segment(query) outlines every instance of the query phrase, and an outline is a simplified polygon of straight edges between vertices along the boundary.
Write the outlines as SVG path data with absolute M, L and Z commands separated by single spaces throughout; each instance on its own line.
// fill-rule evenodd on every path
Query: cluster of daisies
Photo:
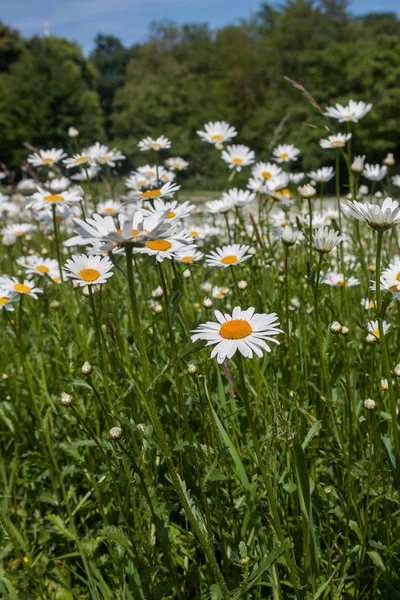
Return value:
M 22 178 L 11 195 L 0 193 L 0 213 L 8 224 L 1 230 L 4 246 L 13 247 L 21 237 L 25 242 L 42 233 L 51 238 L 54 257 L 49 257 L 32 250 L 16 259 L 17 276 L 0 276 L 0 309 L 13 310 L 16 300 L 26 294 L 35 298 L 53 284 L 64 284 L 68 278 L 86 293 L 97 290 L 111 278 L 122 255 L 145 256 L 152 257 L 156 262 L 175 261 L 185 266 L 184 274 L 191 278 L 190 266 L 195 262 L 204 265 L 208 273 L 216 269 L 234 269 L 253 258 L 258 266 L 264 267 L 263 247 L 281 241 L 289 252 L 290 246 L 303 245 L 310 261 L 314 254 L 324 258 L 324 267 L 319 273 L 318 284 L 342 288 L 361 285 L 351 273 L 358 259 L 351 253 L 351 235 L 342 229 L 341 216 L 366 222 L 372 229 L 385 230 L 400 222 L 397 203 L 388 197 L 379 205 L 389 182 L 400 187 L 400 177 L 389 173 L 395 163 L 393 155 L 388 153 L 382 165 L 367 163 L 365 155 L 352 157 L 346 148 L 352 133 L 333 133 L 320 141 L 320 147 L 344 154 L 356 186 L 348 199 L 336 207 L 328 203 L 316 210 L 316 199 L 323 196 L 324 186 L 338 174 L 331 164 L 307 173 L 292 171 L 290 167 L 298 161 L 301 149 L 284 142 L 274 148 L 269 159 L 256 161 L 256 153 L 245 145 L 230 144 L 238 134 L 235 128 L 222 121 L 208 123 L 196 134 L 217 149 L 221 160 L 227 164 L 230 184 L 235 173 L 248 168 L 247 188 L 228 187 L 218 197 L 199 206 L 178 199 L 180 173 L 188 169 L 189 163 L 183 157 L 170 157 L 160 161 L 160 153 L 171 149 L 171 141 L 164 136 L 156 138 L 147 137 L 138 143 L 139 149 L 158 158 L 154 162 L 139 166 L 124 178 L 126 192 L 118 197 L 93 198 L 91 180 L 105 180 L 126 157 L 117 149 L 111 149 L 99 142 L 70 157 L 61 149 L 38 150 L 27 157 L 29 177 Z M 276 314 L 255 314 L 254 308 L 244 309 L 236 306 L 231 314 L 215 311 L 217 321 L 199 325 L 192 337 L 193 341 L 202 339 L 215 346 L 212 353 L 220 363 L 238 352 L 249 358 L 271 349 L 267 342 L 279 343 L 276 337 L 281 332 Z M 341 123 L 356 123 L 368 114 L 373 105 L 352 101 L 345 106 L 328 107 L 324 115 Z M 207 279 L 199 288 L 207 294 L 202 303 L 210 308 L 214 301 L 225 301 L 231 293 L 230 287 Z M 381 289 L 400 297 L 400 260 L 396 260 L 381 274 Z M 162 290 L 154 290 L 151 300 L 156 311 L 160 310 L 157 300 Z M 369 320 L 368 329 L 375 339 L 379 337 L 379 329 Z M 235 275 L 233 279 L 238 289 L 245 289 L 248 283 Z M 365 310 L 375 307 L 372 298 L 362 298 Z M 363 178 L 372 182 L 372 191 L 364 184 Z M 75 138 L 79 133 L 74 130 L 69 134 Z

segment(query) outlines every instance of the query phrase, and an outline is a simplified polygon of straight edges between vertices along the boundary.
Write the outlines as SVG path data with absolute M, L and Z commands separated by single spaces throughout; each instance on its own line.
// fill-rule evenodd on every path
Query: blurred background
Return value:
M 29 153 L 24 141 L 38 148 L 57 147 L 72 151 L 72 141 L 80 148 L 99 140 L 122 150 L 128 159 L 122 166 L 126 171 L 148 160 L 137 148 L 137 142 L 147 135 L 165 135 L 172 140 L 173 154 L 190 160 L 191 186 L 202 188 L 219 188 L 227 170 L 195 133 L 209 120 L 225 120 L 238 129 L 237 143 L 245 143 L 257 152 L 257 159 L 268 158 L 271 144 L 276 141 L 294 143 L 303 151 L 297 170 L 309 170 L 327 161 L 316 141 L 326 136 L 324 119 L 283 76 L 287 76 L 304 85 L 322 107 L 353 98 L 374 103 L 374 109 L 357 127 L 354 150 L 368 148 L 368 162 L 381 161 L 389 150 L 400 160 L 400 6 L 397 0 L 385 0 L 377 4 L 368 1 L 348 3 L 340 0 L 292 0 L 277 4 L 238 0 L 79 0 L 60 1 L 2 0 L 0 31 L 0 160 L 10 169 L 16 169 Z M 79 137 L 71 141 L 67 132 L 71 125 L 80 131 Z

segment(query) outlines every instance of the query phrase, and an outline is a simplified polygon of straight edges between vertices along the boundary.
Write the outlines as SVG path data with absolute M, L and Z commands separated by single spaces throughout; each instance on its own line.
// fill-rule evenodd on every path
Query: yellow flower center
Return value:
M 228 321 L 222 325 L 219 331 L 220 336 L 226 339 L 242 339 L 247 337 L 251 334 L 253 330 L 250 324 L 246 320 L 240 319 Z
M 200 232 L 193 230 L 195 231 L 190 231 L 190 235 L 193 237 L 198 237 L 199 233 Z
M 13 289 L 17 292 L 24 293 L 29 293 L 31 292 L 31 288 L 29 286 L 19 283 L 17 284 L 15 284 Z
M 44 200 L 45 200 L 51 203 L 56 203 L 62 201 L 63 201 L 63 197 L 64 196 L 51 194 L 51 195 L 44 196 Z
M 215 135 L 211 137 L 211 141 L 221 142 L 222 140 L 222 136 L 220 135 Z
M 376 330 L 373 330 L 372 334 L 376 337 L 379 338 L 380 336 L 379 330 L 378 329 L 374 329 Z
M 0 305 L 4 305 L 8 303 L 9 302 L 9 298 L 7 297 L 0 297 Z
M 103 155 L 105 156 L 101 156 L 99 160 L 102 162 L 107 162 L 112 160 L 112 156 L 110 155 Z
M 14 235 L 19 236 L 23 234 L 23 231 L 21 230 L 15 230 L 14 233 Z
M 59 281 L 60 283 L 61 279 L 59 276 L 57 276 L 53 278 L 53 281 L 58 283 Z
M 172 245 L 169 241 L 165 240 L 151 240 L 146 243 L 146 245 L 151 249 L 157 251 L 164 251 L 169 250 L 172 246 Z
M 232 161 L 234 164 L 238 164 L 239 165 L 243 163 L 243 159 L 239 158 L 233 158 Z
M 271 178 L 272 176 L 272 174 L 271 173 L 267 171 L 263 171 L 261 174 L 261 177 L 266 180 Z
M 193 261 L 193 257 L 191 256 L 186 256 L 181 258 L 181 262 L 188 263 L 194 262 Z
M 283 220 L 282 222 L 281 220 L 281 226 L 284 227 L 287 225 L 287 221 Z
M 47 273 L 49 272 L 49 268 L 47 266 L 43 265 L 38 265 L 37 267 L 36 265 L 36 270 L 42 273 Z
M 351 115 L 346 115 L 345 118 L 345 120 L 350 121 L 351 119 Z
M 234 255 L 229 255 L 222 258 L 221 261 L 224 264 L 233 264 L 237 262 L 238 261 L 238 257 Z
M 374 301 L 370 301 L 369 306 L 370 308 L 374 308 L 375 306 L 375 305 Z
M 215 298 L 219 299 L 224 298 L 224 294 L 221 292 L 219 292 L 215 294 Z
M 133 229 L 131 233 L 132 236 L 137 236 L 139 234 L 139 230 L 137 229 Z
M 339 140 L 334 141 L 330 142 L 331 147 L 340 147 L 344 145 L 343 141 Z
M 155 143 L 152 143 L 152 147 L 155 149 L 159 149 L 161 146 L 161 144 L 157 143 L 153 142 Z
M 176 215 L 176 213 L 172 211 L 171 212 L 170 211 L 166 217 L 168 219 L 174 218 Z
M 106 213 L 111 214 L 109 213 L 114 213 L 115 211 L 116 210 L 112 207 L 109 207 L 105 208 L 103 212 Z
M 53 162 L 53 158 L 47 157 L 46 158 L 42 158 L 42 162 L 48 164 Z
M 398 291 L 399 284 L 398 286 L 398 284 L 394 284 L 390 286 L 389 285 L 389 290 L 396 292 Z
M 89 158 L 88 156 L 83 156 L 78 158 L 76 158 L 75 161 L 78 165 L 79 164 L 86 162 Z
M 180 165 L 180 163 L 174 162 L 173 164 L 172 162 L 172 167 L 174 168 L 179 169 Z
M 100 272 L 96 269 L 86 268 L 87 269 L 82 269 L 79 273 L 79 277 L 80 275 L 81 279 L 87 282 L 92 282 L 97 280 L 100 276 Z
M 285 159 L 289 158 L 289 154 L 287 153 L 283 153 L 280 155 L 280 159 Z
M 344 280 L 338 280 L 337 283 L 337 285 L 341 286 L 345 286 L 346 285 Z
M 57 222 L 61 222 L 62 220 L 62 216 L 58 215 L 58 217 L 57 215 L 55 219 L 56 221 Z
M 142 198 L 150 198 L 157 197 L 161 196 L 161 192 L 160 189 L 153 189 L 155 190 L 151 190 L 144 192 L 141 194 Z

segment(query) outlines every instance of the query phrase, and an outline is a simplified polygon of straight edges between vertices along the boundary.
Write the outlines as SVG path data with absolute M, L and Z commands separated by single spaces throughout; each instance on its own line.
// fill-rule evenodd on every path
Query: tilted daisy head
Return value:
M 219 121 L 215 122 L 210 122 L 204 125 L 204 131 L 198 130 L 197 134 L 202 140 L 212 144 L 218 147 L 224 143 L 229 141 L 234 138 L 237 134 L 236 130 L 227 123 L 223 121 Z
M 388 196 L 383 202 L 381 206 L 368 203 L 363 203 L 355 201 L 348 201 L 343 204 L 343 210 L 347 215 L 355 218 L 360 221 L 364 221 L 372 228 L 376 230 L 387 230 L 400 223 L 400 212 L 399 203 Z
M 258 314 L 253 307 L 243 311 L 240 307 L 234 307 L 232 315 L 224 314 L 217 310 L 213 313 L 218 322 L 209 322 L 202 324 L 193 332 L 192 341 L 203 340 L 207 342 L 207 346 L 215 345 L 210 358 L 217 357 L 217 361 L 220 365 L 226 358 L 231 359 L 238 349 L 245 358 L 252 358 L 254 353 L 261 358 L 264 351 L 270 352 L 271 348 L 265 341 L 280 344 L 273 336 L 283 332 L 278 328 L 279 324 L 276 313 L 266 314 Z

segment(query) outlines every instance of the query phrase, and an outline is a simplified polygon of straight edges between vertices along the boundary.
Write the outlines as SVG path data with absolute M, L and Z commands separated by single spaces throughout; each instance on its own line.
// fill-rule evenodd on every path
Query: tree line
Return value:
M 196 130 L 209 120 L 226 120 L 238 129 L 237 141 L 248 145 L 262 158 L 268 158 L 271 146 L 277 140 L 296 144 L 303 151 L 298 169 L 308 170 L 327 159 L 316 142 L 326 135 L 325 120 L 303 95 L 286 80 L 287 76 L 303 85 L 321 107 L 352 98 L 374 103 L 374 109 L 357 127 L 354 148 L 367 148 L 369 161 L 381 161 L 386 152 L 393 151 L 400 161 L 400 19 L 393 13 L 375 13 L 359 17 L 351 14 L 344 0 L 288 0 L 279 7 L 264 3 L 251 19 L 215 30 L 204 24 L 177 25 L 172 22 L 153 23 L 145 42 L 126 47 L 114 36 L 98 34 L 91 56 L 86 58 L 77 44 L 63 38 L 54 37 L 25 39 L 6 25 L 0 23 L 0 161 L 14 169 L 27 157 L 26 142 L 36 147 L 63 147 L 72 151 L 72 142 L 66 133 L 71 125 L 79 129 L 79 146 L 99 140 L 121 149 L 127 155 L 126 170 L 144 162 L 136 143 L 144 136 L 165 134 L 173 143 L 173 153 L 189 159 L 191 173 L 197 185 L 213 185 L 221 179 L 224 169 L 216 154 L 196 136 Z

